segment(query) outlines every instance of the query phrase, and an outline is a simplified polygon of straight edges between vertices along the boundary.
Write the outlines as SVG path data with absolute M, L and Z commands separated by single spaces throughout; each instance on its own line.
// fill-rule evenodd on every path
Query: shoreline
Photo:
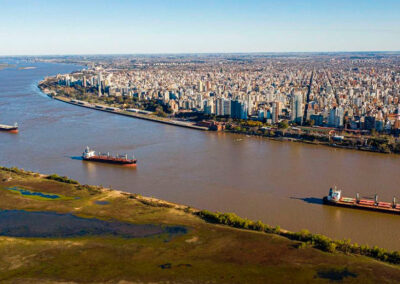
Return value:
M 288 275 L 285 280 L 300 279 L 310 282 L 326 279 L 337 279 L 336 275 L 352 273 L 362 284 L 367 279 L 373 279 L 379 284 L 390 276 L 400 282 L 400 252 L 387 250 L 377 247 L 361 246 L 346 240 L 336 240 L 304 230 L 297 232 L 291 232 L 256 221 L 240 217 L 233 213 L 223 213 L 201 210 L 151 197 L 147 197 L 101 186 L 82 184 L 65 176 L 41 174 L 16 168 L 0 167 L 0 181 L 2 229 L 5 233 L 1 236 L 2 264 L 0 271 L 2 278 L 12 282 L 31 283 L 53 283 L 54 279 L 61 279 L 69 283 L 91 282 L 102 283 L 117 283 L 123 279 L 131 283 L 185 283 L 189 282 L 214 283 L 246 283 L 249 279 L 258 283 L 272 282 L 282 283 L 282 275 Z M 329 278 L 318 276 L 323 272 L 335 275 Z M 279 269 L 279 273 L 271 275 L 271 269 Z
M 245 218 L 239 216 L 234 213 L 229 213 L 211 212 L 207 210 L 202 210 L 152 197 L 145 197 L 138 194 L 130 193 L 115 189 L 99 186 L 82 184 L 65 176 L 58 176 L 57 174 L 47 175 L 21 169 L 17 168 L 9 168 L 0 166 L 0 176 L 3 175 L 2 183 L 10 183 L 15 182 L 15 176 L 23 182 L 30 178 L 55 182 L 61 185 L 67 185 L 76 190 L 86 189 L 96 193 L 101 200 L 106 199 L 110 197 L 115 198 L 119 197 L 136 200 L 145 206 L 148 206 L 165 210 L 177 210 L 183 214 L 197 218 L 207 223 L 238 230 L 259 233 L 284 238 L 290 241 L 297 242 L 296 247 L 301 248 L 307 247 L 316 249 L 327 253 L 334 254 L 338 253 L 357 256 L 365 256 L 373 259 L 392 264 L 400 264 L 400 251 L 390 251 L 376 246 L 370 247 L 367 245 L 359 245 L 348 240 L 336 240 L 320 234 L 314 234 L 306 230 L 295 232 L 283 229 L 278 226 L 274 227 L 263 223 L 260 221 L 255 221 Z M 72 214 L 81 214 L 80 208 L 74 208 Z M 97 200 L 94 195 L 90 200 Z M 45 194 L 47 192 L 40 192 Z
M 389 155 L 399 155 L 400 153 L 390 152 L 384 152 L 370 148 L 364 148 L 361 146 L 354 146 L 342 145 L 333 143 L 318 141 L 311 141 L 297 138 L 293 137 L 277 136 L 270 136 L 261 134 L 247 133 L 243 132 L 239 132 L 232 130 L 226 130 L 223 132 L 234 134 L 255 137 L 257 137 L 274 141 L 283 142 L 290 142 L 306 144 L 318 146 L 323 146 L 338 149 L 366 152 Z
M 200 126 L 187 122 L 179 121 L 167 118 L 162 118 L 151 115 L 131 112 L 118 108 L 100 104 L 98 103 L 90 103 L 86 101 L 81 101 L 61 96 L 51 94 L 50 90 L 41 86 L 41 84 L 46 80 L 43 80 L 38 83 L 38 88 L 46 95 L 50 98 L 66 103 L 95 110 L 106 112 L 110 113 L 154 122 L 191 129 L 205 131 L 210 131 L 209 127 Z M 226 129 L 221 131 L 226 133 L 246 135 L 254 137 L 259 137 L 281 142 L 292 142 L 301 143 L 318 146 L 324 146 L 341 149 L 384 154 L 393 154 L 398 155 L 400 153 L 392 152 L 385 152 L 370 147 L 360 146 L 341 145 L 335 143 L 320 141 L 311 141 L 295 137 L 275 136 L 270 136 L 263 134 L 259 134 L 242 132 L 238 132 L 234 130 Z M 95 106 L 100 106 L 100 108 Z
M 208 128 L 184 122 L 167 119 L 163 119 L 148 115 L 141 114 L 130 112 L 117 108 L 99 104 L 92 104 L 87 102 L 81 101 L 74 101 L 68 98 L 60 96 L 53 96 L 48 94 L 42 90 L 48 97 L 53 99 L 59 101 L 77 106 L 83 107 L 94 110 L 106 112 L 119 115 L 155 122 L 175 126 L 197 130 L 204 131 L 209 131 Z M 101 106 L 101 108 L 95 107 L 97 106 Z

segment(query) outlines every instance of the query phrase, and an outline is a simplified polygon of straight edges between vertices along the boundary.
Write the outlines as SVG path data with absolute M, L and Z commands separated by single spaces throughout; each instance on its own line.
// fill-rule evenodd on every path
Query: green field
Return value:
M 170 238 L 160 235 L 137 238 L 126 238 L 114 236 L 84 236 L 65 238 L 45 238 L 9 237 L 4 231 L 0 237 L 0 283 L 148 283 L 302 283 L 306 282 L 329 283 L 341 281 L 347 283 L 383 283 L 400 282 L 400 271 L 399 266 L 378 261 L 371 258 L 338 252 L 332 253 L 324 252 L 299 241 L 293 241 L 277 234 L 251 231 L 206 222 L 196 215 L 196 210 L 180 205 L 103 188 L 56 181 L 37 174 L 7 170 L 3 168 L 0 172 L 0 209 L 5 210 L 47 211 L 61 213 L 71 213 L 80 217 L 107 220 L 115 220 L 137 224 L 152 224 L 166 226 L 183 226 L 188 229 L 186 234 L 177 235 Z M 23 188 L 29 191 L 63 196 L 57 199 L 35 198 L 4 189 L 13 187 Z M 108 201 L 101 205 L 95 201 Z

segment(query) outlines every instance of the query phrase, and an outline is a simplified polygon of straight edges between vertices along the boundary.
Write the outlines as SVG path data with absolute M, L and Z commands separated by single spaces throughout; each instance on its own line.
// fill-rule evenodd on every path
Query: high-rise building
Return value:
M 317 126 L 323 126 L 323 120 L 324 118 L 322 114 L 311 114 L 310 116 L 310 120 L 313 121 L 314 121 L 314 125 Z
M 224 114 L 224 103 L 225 99 L 223 98 L 218 98 L 216 101 L 216 115 L 219 116 L 223 116 Z
M 170 99 L 170 93 L 169 91 L 165 91 L 163 94 L 163 101 L 164 103 L 168 103 Z
M 102 77 L 102 73 L 100 72 L 99 71 L 98 78 L 98 85 L 102 86 L 101 85 L 102 81 L 103 81 Z
M 101 97 L 102 95 L 102 73 L 100 72 L 98 76 L 98 96 Z
M 223 106 L 224 112 L 223 116 L 224 115 L 226 115 L 230 116 L 231 114 L 231 100 L 224 100 Z
M 302 124 L 303 114 L 303 97 L 301 93 L 299 92 L 297 92 L 292 96 L 291 101 L 291 120 L 296 123 L 298 124 Z
M 343 127 L 344 113 L 344 109 L 340 106 L 338 107 L 334 107 L 334 108 L 330 110 L 328 120 L 328 126 L 333 127 L 340 128 L 338 127 Z
M 253 100 L 250 94 L 247 94 L 247 101 L 248 115 L 252 115 L 253 107 Z
M 375 129 L 376 125 L 375 126 L 376 120 L 375 122 L 375 117 L 371 116 L 366 116 L 364 122 L 364 129 L 369 130 Z
M 272 112 L 272 123 L 276 124 L 279 120 L 280 108 L 280 102 L 275 102 L 273 103 Z
M 200 79 L 198 82 L 198 90 L 199 92 L 203 92 L 203 83 Z
M 211 102 L 213 101 L 209 100 L 204 100 L 203 105 L 203 109 L 204 113 L 208 115 L 212 114 L 212 107 Z
M 237 119 L 247 119 L 248 117 L 247 112 L 248 114 L 248 107 L 246 102 L 241 102 L 237 100 L 233 100 L 235 101 L 231 101 L 231 117 Z

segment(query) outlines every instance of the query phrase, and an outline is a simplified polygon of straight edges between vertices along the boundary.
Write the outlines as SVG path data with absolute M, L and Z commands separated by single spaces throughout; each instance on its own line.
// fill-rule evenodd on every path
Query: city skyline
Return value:
M 3 13 L 0 23 L 0 56 L 15 55 L 110 54 L 210 53 L 307 52 L 385 51 L 398 51 L 400 46 L 400 20 L 397 16 L 400 12 L 400 3 L 396 1 L 337 1 L 329 3 L 320 3 L 316 1 L 249 1 L 152 1 L 145 3 L 138 1 L 86 1 L 52 2 L 43 0 L 35 1 L 12 1 L 0 0 Z

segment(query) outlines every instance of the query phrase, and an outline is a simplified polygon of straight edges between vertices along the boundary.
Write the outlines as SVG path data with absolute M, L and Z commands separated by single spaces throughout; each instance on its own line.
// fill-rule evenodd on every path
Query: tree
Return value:
M 156 109 L 156 111 L 155 111 L 157 116 L 163 117 L 167 117 L 167 114 L 164 112 L 162 107 L 160 106 L 159 105 Z
M 284 120 L 278 123 L 278 128 L 281 129 L 287 129 L 289 126 L 288 122 L 286 121 L 288 120 Z

